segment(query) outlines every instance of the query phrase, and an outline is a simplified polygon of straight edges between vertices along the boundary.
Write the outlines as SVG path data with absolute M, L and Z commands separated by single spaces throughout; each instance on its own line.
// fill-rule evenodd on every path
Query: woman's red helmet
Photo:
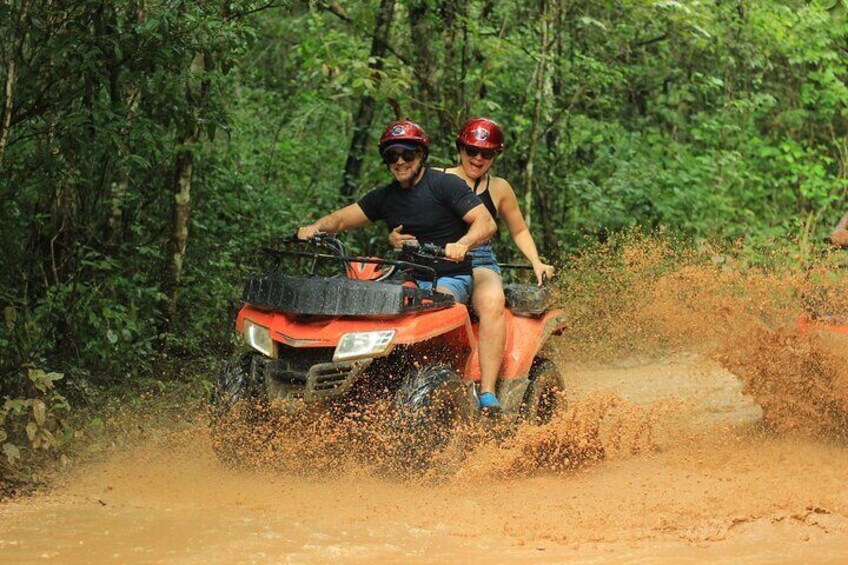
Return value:
M 426 158 L 429 150 L 429 137 L 421 126 L 410 120 L 398 120 L 389 124 L 381 136 L 379 143 L 379 149 L 381 156 L 387 147 L 394 145 L 421 146 L 423 149 Z
M 481 117 L 467 120 L 460 130 L 457 136 L 456 141 L 458 145 L 466 145 L 486 149 L 493 149 L 499 151 L 503 151 L 504 147 L 504 135 L 502 129 L 495 121 L 488 118 Z

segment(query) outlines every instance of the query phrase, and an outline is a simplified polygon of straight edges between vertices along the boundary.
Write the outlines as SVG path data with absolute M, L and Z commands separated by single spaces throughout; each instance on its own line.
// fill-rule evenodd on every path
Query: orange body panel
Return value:
M 394 345 L 406 345 L 422 342 L 458 329 L 463 329 L 460 334 L 464 334 L 469 346 L 476 347 L 476 339 L 473 334 L 466 306 L 455 305 L 449 308 L 388 318 L 349 318 L 345 317 L 325 318 L 296 318 L 282 313 L 262 310 L 249 306 L 244 306 L 239 313 L 237 321 L 237 330 L 242 333 L 245 318 L 270 329 L 272 338 L 276 341 L 294 347 L 335 347 L 345 333 L 354 332 L 393 330 L 397 332 L 393 341 Z
M 449 308 L 389 318 L 299 318 L 276 312 L 263 310 L 250 306 L 244 306 L 239 313 L 237 320 L 237 330 L 243 334 L 244 320 L 248 319 L 270 329 L 272 339 L 292 347 L 335 347 L 345 333 L 371 331 L 396 330 L 394 345 L 410 345 L 427 341 L 442 336 L 458 349 L 468 351 L 468 356 L 465 362 L 464 379 L 477 382 L 481 379 L 477 346 L 477 325 L 472 323 L 466 307 L 458 304 Z M 564 325 L 561 310 L 555 310 L 537 318 L 518 316 L 507 310 L 505 314 L 507 333 L 500 379 L 527 378 L 534 358 L 548 335 L 562 329 Z

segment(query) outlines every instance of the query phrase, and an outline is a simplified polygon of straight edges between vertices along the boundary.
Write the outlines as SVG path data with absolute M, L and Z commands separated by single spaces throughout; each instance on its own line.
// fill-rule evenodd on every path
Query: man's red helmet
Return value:
M 493 149 L 499 151 L 503 151 L 504 147 L 504 135 L 500 126 L 494 121 L 488 118 L 480 118 L 468 119 L 460 130 L 456 140 L 457 144 L 471 146 L 486 149 Z
M 379 143 L 379 150 L 381 155 L 384 153 L 385 149 L 393 145 L 398 145 L 410 147 L 415 146 L 419 146 L 423 148 L 426 157 L 429 150 L 429 137 L 421 126 L 410 120 L 398 120 L 389 124 L 381 136 Z

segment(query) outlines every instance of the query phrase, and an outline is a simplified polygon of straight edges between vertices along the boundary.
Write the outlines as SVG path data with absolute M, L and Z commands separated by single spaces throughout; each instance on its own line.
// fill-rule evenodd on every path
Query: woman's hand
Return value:
M 542 263 L 539 261 L 533 263 L 533 268 L 537 278 L 537 282 L 538 286 L 542 286 L 546 280 L 550 280 L 553 276 L 555 270 L 553 266 Z
M 403 226 L 399 225 L 389 233 L 389 239 L 390 245 L 395 249 L 399 250 L 402 248 L 404 243 L 410 243 L 417 244 L 417 238 L 413 235 L 401 233 Z

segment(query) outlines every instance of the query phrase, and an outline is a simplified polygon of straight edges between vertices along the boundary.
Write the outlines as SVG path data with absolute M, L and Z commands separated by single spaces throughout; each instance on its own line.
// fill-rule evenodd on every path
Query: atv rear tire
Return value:
M 530 383 L 526 391 L 522 408 L 522 413 L 526 421 L 534 425 L 543 425 L 549 423 L 557 412 L 565 411 L 567 404 L 564 394 L 566 389 L 565 382 L 555 364 L 547 359 L 539 357 L 535 359 L 531 368 L 529 377 Z
M 262 397 L 260 383 L 254 381 L 252 366 L 256 353 L 246 353 L 225 363 L 216 380 L 211 396 L 211 415 L 210 430 L 213 450 L 221 461 L 230 465 L 236 465 L 245 458 L 245 451 L 251 449 L 252 437 L 257 429 L 267 418 L 267 404 Z
M 457 426 L 469 419 L 469 404 L 466 391 L 459 374 L 448 366 L 433 366 L 410 372 L 395 395 L 395 416 L 392 427 L 395 434 L 395 460 L 400 470 L 417 472 L 425 469 L 433 453 L 451 444 Z

